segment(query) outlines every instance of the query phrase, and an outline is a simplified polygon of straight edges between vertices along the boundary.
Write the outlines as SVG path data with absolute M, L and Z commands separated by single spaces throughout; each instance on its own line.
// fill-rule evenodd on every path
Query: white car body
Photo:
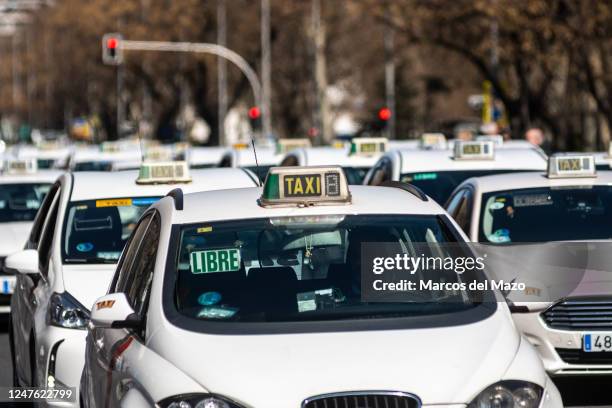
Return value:
M 48 386 L 50 374 L 55 384 L 62 384 L 73 387 L 78 387 L 83 365 L 86 330 L 66 328 L 49 324 L 47 320 L 49 300 L 54 293 L 70 295 L 82 305 L 89 305 L 107 290 L 115 268 L 115 264 L 67 264 L 63 262 L 62 248 L 63 244 L 63 227 L 56 227 L 53 233 L 48 270 L 42 278 L 19 273 L 17 288 L 12 300 L 13 312 L 11 326 L 12 339 L 15 351 L 14 355 L 16 380 L 21 384 Z M 45 224 L 52 221 L 57 226 L 63 226 L 68 205 L 72 202 L 87 200 L 105 200 L 124 197 L 162 197 L 179 184 L 162 184 L 142 185 L 136 184 L 138 171 L 126 171 L 121 173 L 85 172 L 66 174 L 60 178 L 59 202 L 57 217 L 53 220 L 51 211 Z M 186 191 L 199 191 L 250 186 L 256 185 L 254 174 L 240 169 L 204 169 L 191 171 L 192 183 L 179 185 Z M 70 406 L 63 403 L 47 402 L 49 406 Z M 54 370 L 49 364 L 54 360 Z
M 41 162 L 48 162 L 45 166 L 49 169 L 62 169 L 66 167 L 69 158 L 72 152 L 72 148 L 70 146 L 66 146 L 50 148 L 39 148 L 32 146 L 24 145 L 26 146 L 15 146 L 10 149 L 13 154 L 19 159 L 28 159 L 33 158 L 37 160 L 39 164 L 39 169 L 42 168 Z
M 89 168 L 96 169 L 101 166 L 110 170 L 115 170 L 138 169 L 142 160 L 142 154 L 139 149 L 129 149 L 124 151 L 112 152 L 102 152 L 98 146 L 76 148 L 69 160 L 69 169 L 72 171 L 78 171 L 81 166 L 87 166 L 89 171 Z
M 351 180 L 351 176 L 346 168 L 351 168 L 365 173 L 375 164 L 382 154 L 362 155 L 364 154 L 349 154 L 349 146 L 343 148 L 329 147 L 327 146 L 321 147 L 299 148 L 288 152 L 281 162 L 281 166 L 306 166 L 335 165 L 343 167 L 349 179 L 349 184 L 361 184 L 362 180 Z
M 3 265 L 5 258 L 9 255 L 22 249 L 27 241 L 33 221 L 21 221 L 17 222 L 0 222 L 0 258 L 1 260 L 0 265 Z M 50 187 L 62 173 L 58 171 L 46 170 L 42 170 L 32 174 L 15 175 L 7 174 L 0 175 L 0 189 L 5 185 L 9 184 L 13 185 L 26 184 L 48 184 Z M 0 298 L 3 298 L 0 307 L 0 313 L 8 313 L 10 309 L 8 296 L 12 293 L 16 280 L 15 275 L 5 275 L 4 271 L 0 271 Z
M 450 172 L 473 171 L 497 173 L 501 172 L 524 171 L 545 171 L 547 167 L 546 155 L 537 149 L 529 148 L 509 148 L 495 149 L 494 158 L 478 160 L 476 159 L 460 160 L 453 158 L 453 152 L 449 150 L 438 149 L 426 150 L 406 149 L 389 151 L 373 166 L 364 179 L 364 185 L 378 185 L 385 182 L 394 181 L 402 181 L 402 175 L 406 174 L 423 173 Z M 445 197 L 440 199 L 445 202 Z
M 229 148 L 223 147 L 205 147 L 191 146 L 188 151 L 188 162 L 190 167 L 195 169 L 200 168 L 216 167 L 219 163 L 223 155 Z
M 594 156 L 596 165 L 598 170 L 611 170 L 612 168 L 612 156 L 610 152 L 595 152 L 593 153 L 586 153 Z
M 548 178 L 545 173 L 531 172 L 478 177 L 467 180 L 455 189 L 448 202 L 447 209 L 451 216 L 456 217 L 460 207 L 464 206 L 469 209 L 466 217 L 458 217 L 467 220 L 469 227 L 460 224 L 466 231 L 471 241 L 478 242 L 481 225 L 482 201 L 483 194 L 543 187 L 568 187 L 585 188 L 595 186 L 612 186 L 612 171 L 599 171 L 596 177 L 572 178 Z M 513 314 L 513 318 L 519 329 L 536 347 L 544 362 L 545 367 L 551 375 L 587 375 L 612 373 L 612 363 L 589 363 L 585 361 L 569 362 L 564 360 L 556 349 L 566 349 L 577 353 L 581 351 L 583 335 L 593 330 L 564 330 L 549 327 L 542 313 L 559 301 L 538 301 L 536 302 L 524 302 L 527 309 L 517 310 Z M 601 297 L 609 299 L 612 288 L 612 282 L 607 271 L 601 273 L 589 272 L 575 289 L 559 302 L 586 297 Z M 461 205 L 460 200 L 468 200 Z
M 562 407 L 558 391 L 546 374 L 532 346 L 516 331 L 505 303 L 494 303 L 496 309 L 489 317 L 470 324 L 460 324 L 431 328 L 384 330 L 369 329 L 310 332 L 242 334 L 209 333 L 187 329 L 169 320 L 163 293 L 169 278 L 164 276 L 170 251 L 169 247 L 173 229 L 188 224 L 230 220 L 244 220 L 268 217 L 368 214 L 438 215 L 451 222 L 441 207 L 429 200 L 424 201 L 405 190 L 383 187 L 351 186 L 352 203 L 301 208 L 291 207 L 264 208 L 257 204 L 263 189 L 255 188 L 188 194 L 184 196 L 183 210 L 176 210 L 173 198 L 164 198 L 150 208 L 151 217 L 160 215 L 159 243 L 146 310 L 144 337 L 138 337 L 131 329 L 107 329 L 90 323 L 81 391 L 84 407 L 91 408 L 109 406 L 138 408 L 151 406 L 171 396 L 194 393 L 221 395 L 247 408 L 274 408 L 303 407 L 307 398 L 338 392 L 350 394 L 375 390 L 397 391 L 414 394 L 425 407 L 464 407 L 489 385 L 505 379 L 530 381 L 541 386 L 545 391 L 539 407 Z M 94 306 L 111 310 L 113 305 L 99 299 Z M 455 224 L 448 224 L 460 234 Z

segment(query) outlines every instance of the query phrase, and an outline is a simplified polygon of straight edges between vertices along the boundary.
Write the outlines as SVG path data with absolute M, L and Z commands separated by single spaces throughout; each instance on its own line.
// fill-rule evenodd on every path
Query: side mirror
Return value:
M 92 307 L 91 312 L 90 320 L 94 327 L 99 328 L 139 328 L 141 325 L 141 321 L 129 303 L 127 298 L 124 293 L 112 293 L 97 299 Z
M 31 249 L 26 249 L 7 256 L 5 260 L 4 268 L 7 273 L 16 274 L 14 273 L 29 274 L 39 274 L 38 254 L 37 250 Z

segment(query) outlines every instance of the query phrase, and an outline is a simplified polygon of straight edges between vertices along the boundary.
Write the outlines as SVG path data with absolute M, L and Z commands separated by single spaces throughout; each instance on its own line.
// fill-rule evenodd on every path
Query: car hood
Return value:
M 166 359 L 200 384 L 209 392 L 226 396 L 251 407 L 281 408 L 299 407 L 305 398 L 322 394 L 351 391 L 384 390 L 402 391 L 414 394 L 425 404 L 467 403 L 487 386 L 501 379 L 516 355 L 521 340 L 507 314 L 498 307 L 496 312 L 487 318 L 471 324 L 437 328 L 324 333 L 258 335 L 212 335 L 186 331 L 172 326 L 161 328 L 153 334 L 150 345 Z
M 4 257 L 23 249 L 31 230 L 32 222 L 9 222 L 9 223 L 0 223 L 0 256 Z
M 63 270 L 63 281 L 64 289 L 68 292 L 89 310 L 97 298 L 105 295 L 110 284 L 115 271 L 116 265 L 112 264 L 102 264 L 100 265 L 64 265 Z

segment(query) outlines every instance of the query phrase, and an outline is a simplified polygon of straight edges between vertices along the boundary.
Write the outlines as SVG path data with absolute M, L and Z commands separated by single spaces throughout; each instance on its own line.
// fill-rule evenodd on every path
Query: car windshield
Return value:
M 46 184 L 31 183 L 27 184 L 4 184 L 0 186 L 0 222 L 10 222 L 33 221 L 43 199 L 50 189 L 51 184 Z
M 79 162 L 74 165 L 73 171 L 77 172 L 86 171 L 112 171 L 112 162 L 108 161 L 90 161 L 88 162 Z
M 447 251 L 449 247 L 440 244 L 457 241 L 437 216 L 375 215 L 328 215 L 323 216 L 272 218 L 212 223 L 185 226 L 181 229 L 175 288 L 172 295 L 179 313 L 189 317 L 209 321 L 266 322 L 317 321 L 424 315 L 456 312 L 474 307 L 477 303 L 470 295 L 460 291 L 417 292 L 406 302 L 363 302 L 361 295 L 361 243 L 379 242 L 399 244 L 409 254 L 416 243 L 424 243 L 431 252 Z M 448 282 L 462 279 L 452 271 L 445 278 Z
M 53 168 L 54 164 L 55 164 L 55 160 L 51 159 L 37 159 L 37 165 L 38 169 L 49 169 Z
M 342 167 L 345 173 L 347 178 L 347 182 L 352 185 L 361 185 L 366 174 L 370 168 L 352 167 Z
M 479 238 L 481 242 L 500 244 L 515 242 L 537 242 L 575 240 L 595 240 L 612 238 L 612 187 L 608 186 L 554 188 L 539 188 L 494 192 L 483 195 L 480 219 Z
M 518 171 L 512 170 L 467 170 L 463 171 L 449 171 L 406 173 L 401 176 L 400 181 L 415 185 L 441 205 L 444 205 L 455 188 L 464 181 L 472 177 L 480 177 L 490 175 L 500 174 Z
M 244 167 L 247 169 L 251 171 L 263 182 L 266 178 L 270 168 L 273 166 L 271 165 L 262 165 L 258 166 L 250 166 Z
M 116 263 L 126 242 L 140 217 L 145 210 L 159 198 L 151 197 L 139 197 L 137 198 L 120 198 L 92 200 L 71 202 L 67 209 L 67 214 L 63 232 L 62 249 L 64 263 Z

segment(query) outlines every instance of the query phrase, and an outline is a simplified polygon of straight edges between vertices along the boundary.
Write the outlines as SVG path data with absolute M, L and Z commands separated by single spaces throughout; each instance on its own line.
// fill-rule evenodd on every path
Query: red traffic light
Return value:
M 260 117 L 261 113 L 260 109 L 256 106 L 252 107 L 251 107 L 248 112 L 248 115 L 250 119 L 257 119 Z
M 378 113 L 378 116 L 380 120 L 387 121 L 391 118 L 392 114 L 391 110 L 389 108 L 385 107 L 384 107 L 380 109 Z
M 107 48 L 112 49 L 116 49 L 118 45 L 118 39 L 114 37 L 110 37 L 109 39 L 108 37 L 106 44 Z

